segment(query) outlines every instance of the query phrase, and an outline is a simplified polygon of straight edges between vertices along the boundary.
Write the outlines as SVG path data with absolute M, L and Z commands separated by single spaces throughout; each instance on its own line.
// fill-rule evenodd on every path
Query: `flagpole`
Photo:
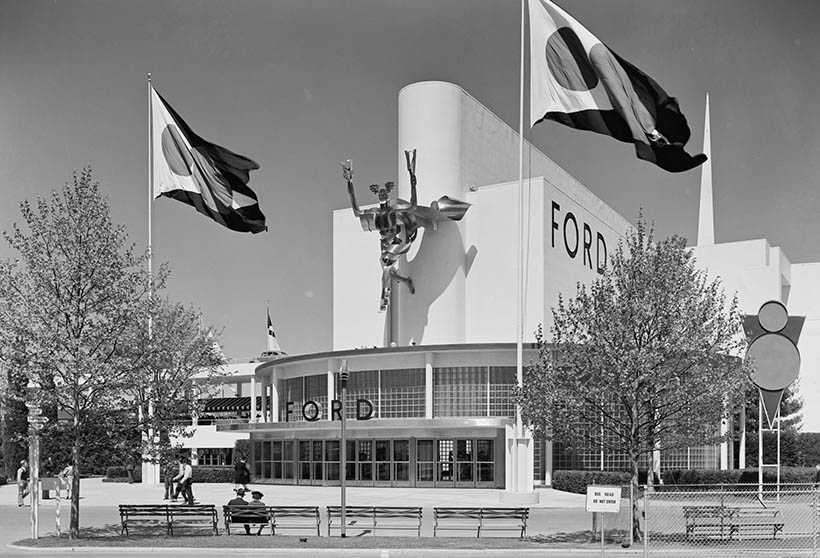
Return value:
M 523 304 L 524 232 L 523 222 L 524 210 L 523 175 L 524 167 L 524 78 L 525 64 L 524 60 L 525 34 L 525 0 L 521 0 L 520 58 L 519 130 L 518 224 L 518 249 L 516 271 L 516 292 L 517 296 L 516 309 L 516 379 L 519 389 L 523 384 Z M 523 429 L 520 405 L 516 405 L 515 426 L 515 468 L 513 472 L 514 490 L 519 491 L 522 487 L 520 455 L 519 440 L 523 435 Z
M 147 239 L 148 257 L 147 261 L 149 298 L 153 296 L 152 275 L 152 208 L 153 186 L 153 164 L 152 166 L 153 152 L 152 138 L 153 132 L 153 121 L 151 109 L 151 73 L 147 73 L 147 89 L 148 127 L 148 148 L 147 152 L 148 180 L 148 216 Z M 152 319 L 149 313 L 148 324 L 148 329 L 149 339 L 151 338 L 152 330 Z
M 151 108 L 151 96 L 152 90 L 151 73 L 146 73 L 147 84 L 148 134 L 147 166 L 148 176 L 148 198 L 147 203 L 148 207 L 147 242 L 147 255 L 148 287 L 149 301 L 153 298 L 152 261 L 153 257 L 152 248 L 152 210 L 153 188 L 153 120 Z M 154 395 L 150 388 L 154 386 L 149 386 L 147 391 L 148 401 L 148 413 L 149 427 L 147 433 L 151 450 L 147 467 L 143 467 L 143 482 L 150 484 L 159 484 L 159 474 L 155 444 L 156 441 L 152 424 L 155 411 L 153 399 Z M 148 342 L 152 341 L 152 318 L 151 311 L 149 307 L 148 324 Z M 154 377 L 154 385 L 159 379 Z

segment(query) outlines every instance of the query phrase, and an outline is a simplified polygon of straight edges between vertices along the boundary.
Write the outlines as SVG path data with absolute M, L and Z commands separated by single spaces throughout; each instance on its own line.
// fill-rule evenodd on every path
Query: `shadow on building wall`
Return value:
M 451 319 L 456 329 L 460 329 L 462 339 L 464 334 L 464 309 L 463 282 L 477 253 L 477 248 L 473 245 L 465 252 L 463 238 L 457 222 L 444 222 L 439 224 L 437 230 L 427 228 L 423 230 L 421 243 L 415 257 L 402 266 L 402 274 L 407 273 L 413 280 L 416 291 L 412 296 L 404 285 L 398 286 L 400 290 L 398 308 L 400 315 L 397 321 L 401 324 L 398 333 L 398 344 L 408 344 L 412 340 L 417 344 L 423 344 L 428 325 L 430 308 L 445 292 L 454 281 L 463 283 L 453 286 L 462 293 L 455 292 L 450 295 L 458 297 L 453 304 Z

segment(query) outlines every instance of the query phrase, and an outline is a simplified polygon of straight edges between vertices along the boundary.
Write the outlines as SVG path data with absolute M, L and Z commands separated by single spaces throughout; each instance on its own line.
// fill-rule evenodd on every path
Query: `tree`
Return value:
M 144 266 L 148 253 L 139 253 L 129 244 L 125 227 L 111 222 L 108 201 L 93 178 L 89 167 L 73 175 L 73 180 L 47 198 L 38 198 L 35 204 L 24 200 L 20 205 L 23 224 L 3 233 L 18 259 L 5 262 L 0 270 L 0 334 L 5 341 L 16 340 L 17 348 L 24 356 L 20 372 L 42 385 L 39 396 L 43 405 L 56 405 L 69 419 L 69 433 L 74 471 L 71 502 L 70 537 L 78 537 L 81 463 L 81 445 L 91 421 L 98 421 L 100 416 L 126 406 L 124 396 L 132 368 L 122 348 L 128 332 L 145 319 L 150 292 L 164 284 L 165 272 L 150 281 Z
M 560 298 L 554 310 L 553 345 L 539 338 L 539 358 L 527 371 L 519 398 L 524 419 L 539 433 L 585 440 L 605 449 L 626 454 L 631 465 L 633 514 L 630 542 L 641 537 L 637 508 L 639 462 L 651 456 L 651 452 L 719 441 L 721 420 L 727 420 L 731 400 L 742 395 L 748 380 L 741 360 L 730 355 L 740 355 L 745 346 L 736 299 L 727 304 L 718 280 L 710 280 L 697 267 L 684 239 L 674 236 L 656 243 L 653 231 L 640 214 L 637 225 L 618 246 L 607 272 L 589 286 L 578 285 L 574 300 Z
M 27 416 L 28 412 L 25 403 L 25 392 L 26 380 L 24 375 L 17 372 L 19 368 L 18 356 L 14 350 L 15 344 L 6 344 L 0 351 L 9 358 L 0 360 L 4 363 L 2 369 L 2 378 L 0 382 L 0 439 L 2 446 L 2 452 L 4 474 L 9 478 L 13 478 L 20 460 L 28 458 L 28 429 Z
M 215 341 L 210 327 L 203 327 L 201 314 L 197 309 L 159 298 L 151 308 L 152 324 L 150 335 L 145 323 L 133 328 L 130 333 L 126 351 L 132 364 L 132 374 L 127 389 L 137 411 L 137 428 L 142 433 L 140 450 L 144 459 L 156 462 L 173 450 L 173 442 L 189 434 L 189 417 L 198 412 L 202 387 L 209 377 L 217 374 L 224 361 L 222 353 L 214 351 Z
M 785 389 L 782 398 L 779 409 L 781 432 L 781 464 L 785 466 L 796 466 L 801 465 L 804 459 L 803 450 L 798 440 L 798 435 L 802 419 L 802 399 L 798 396 L 797 386 L 793 384 Z M 758 405 L 759 395 L 758 388 L 752 385 L 747 391 L 746 396 L 746 467 L 758 467 Z M 777 436 L 775 432 L 769 431 L 764 431 L 763 457 L 766 464 L 777 463 Z M 768 426 L 764 418 L 764 426 Z

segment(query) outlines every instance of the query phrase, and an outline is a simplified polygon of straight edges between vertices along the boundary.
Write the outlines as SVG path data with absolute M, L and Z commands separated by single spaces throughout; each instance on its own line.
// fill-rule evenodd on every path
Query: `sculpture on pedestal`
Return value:
M 410 180 L 411 192 L 410 201 L 398 199 L 394 202 L 390 201 L 389 195 L 396 185 L 392 182 L 387 182 L 382 186 L 372 184 L 369 189 L 378 197 L 379 206 L 361 210 L 358 205 L 353 184 L 352 160 L 347 160 L 341 163 L 354 215 L 359 218 L 364 231 L 379 231 L 381 252 L 380 261 L 382 268 L 382 285 L 379 310 L 384 311 L 389 306 L 393 280 L 406 284 L 412 295 L 415 291 L 412 279 L 398 274 L 398 262 L 401 256 L 407 253 L 417 236 L 418 229 L 423 227 L 436 229 L 439 222 L 450 220 L 460 221 L 471 204 L 443 196 L 428 206 L 419 206 L 417 202 L 417 180 L 415 172 L 416 150 L 404 152 Z

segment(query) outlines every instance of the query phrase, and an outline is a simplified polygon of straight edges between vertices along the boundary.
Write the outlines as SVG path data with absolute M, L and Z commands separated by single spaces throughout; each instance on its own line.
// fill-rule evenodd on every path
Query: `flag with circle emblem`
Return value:
M 612 51 L 566 12 L 549 0 L 529 0 L 531 74 L 530 119 L 533 126 L 546 118 L 574 128 L 605 134 L 624 142 L 633 143 L 638 157 L 651 162 L 670 172 L 680 172 L 692 169 L 708 160 L 705 154 L 691 155 L 683 149 L 692 134 L 676 99 L 670 96 L 650 77 Z
M 233 231 L 257 233 L 267 230 L 264 216 L 260 209 L 256 193 L 248 186 L 250 171 L 258 169 L 259 165 L 250 159 L 207 141 L 195 134 L 170 105 L 151 87 L 153 198 L 164 196 L 172 198 L 192 206 L 199 212 Z

